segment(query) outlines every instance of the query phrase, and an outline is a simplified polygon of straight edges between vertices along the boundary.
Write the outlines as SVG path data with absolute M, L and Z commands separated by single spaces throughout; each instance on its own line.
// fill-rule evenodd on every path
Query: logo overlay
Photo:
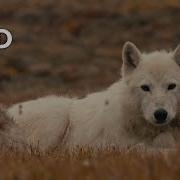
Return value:
M 6 37 L 6 42 L 3 42 L 3 44 L 0 44 L 0 49 L 4 49 L 9 47 L 11 45 L 12 41 L 12 35 L 8 30 L 4 29 L 0 29 L 0 34 L 7 36 Z

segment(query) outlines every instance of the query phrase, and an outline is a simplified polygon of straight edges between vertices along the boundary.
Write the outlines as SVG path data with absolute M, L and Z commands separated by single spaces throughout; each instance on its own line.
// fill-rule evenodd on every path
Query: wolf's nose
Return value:
M 162 109 L 159 109 L 154 112 L 154 116 L 156 120 L 156 123 L 161 124 L 163 124 L 166 120 L 168 114 L 166 110 Z

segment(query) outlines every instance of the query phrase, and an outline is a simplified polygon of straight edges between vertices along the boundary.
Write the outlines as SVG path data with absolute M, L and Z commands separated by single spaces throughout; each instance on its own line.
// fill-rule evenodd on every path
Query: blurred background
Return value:
M 155 49 L 168 49 L 175 48 L 180 41 L 180 2 L 177 0 L 153 0 L 149 1 L 137 0 L 132 1 L 126 0 L 23 0 L 1 0 L 0 5 L 0 28 L 4 28 L 10 30 L 14 39 L 12 45 L 7 49 L 0 50 L 0 101 L 7 104 L 52 93 L 74 95 L 83 95 L 89 92 L 105 88 L 120 77 L 120 68 L 122 63 L 121 56 L 122 47 L 125 41 L 133 41 L 140 49 L 148 52 Z

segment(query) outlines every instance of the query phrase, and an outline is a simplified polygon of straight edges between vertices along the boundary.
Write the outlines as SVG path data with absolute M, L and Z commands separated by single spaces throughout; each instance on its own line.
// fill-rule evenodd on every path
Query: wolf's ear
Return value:
M 126 42 L 123 47 L 122 54 L 123 63 L 122 68 L 122 76 L 123 76 L 132 72 L 138 65 L 141 58 L 141 53 L 137 47 L 132 43 L 130 42 Z
M 174 55 L 173 55 L 175 60 L 178 65 L 180 65 L 180 44 L 179 44 L 174 51 Z

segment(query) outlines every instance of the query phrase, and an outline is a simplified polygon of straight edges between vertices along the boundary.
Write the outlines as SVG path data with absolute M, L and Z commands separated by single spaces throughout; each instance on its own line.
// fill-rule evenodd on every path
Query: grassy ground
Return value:
M 0 50 L 0 102 L 6 105 L 53 93 L 58 94 L 79 95 L 83 95 L 89 92 L 102 89 L 109 85 L 120 77 L 119 73 L 121 64 L 121 52 L 123 43 L 128 40 L 135 42 L 142 49 L 148 51 L 155 49 L 168 48 L 174 48 L 180 41 L 180 4 L 178 0 L 164 0 L 156 1 L 154 0 L 146 2 L 142 0 L 123 0 L 119 1 L 115 0 L 104 0 L 100 1 L 96 0 L 88 0 L 84 1 L 80 0 L 46 0 L 42 1 L 38 0 L 15 0 L 2 0 L 0 3 L 0 26 L 8 29 L 12 32 L 14 40 L 12 46 L 5 50 Z M 92 151 L 85 152 L 82 150 L 72 155 L 62 152 L 50 153 L 45 155 L 38 153 L 26 154 L 22 154 L 11 151 L 0 151 L 0 179 L 53 179 L 110 179 L 114 180 L 119 179 L 155 179 L 159 180 L 180 179 L 180 152 L 169 154 L 168 160 L 162 154 L 150 155 L 135 152 L 131 153 L 112 151 L 103 151 L 93 156 Z
M 121 58 L 122 45 L 128 40 L 135 42 L 142 50 L 149 51 L 154 49 L 173 48 L 180 42 L 180 26 L 179 22 L 180 14 L 180 6 L 178 0 L 165 0 L 146 2 L 139 0 L 128 1 L 124 0 L 119 1 L 115 0 L 111 1 L 107 0 L 97 1 L 99 0 L 67 0 L 55 1 L 46 0 L 42 1 L 38 0 L 25 1 L 21 0 L 14 1 L 10 0 L 3 0 L 0 4 L 0 26 L 8 29 L 12 32 L 14 41 L 11 47 L 5 50 L 1 50 L 0 63 L 0 89 L 2 94 L 14 99 L 20 94 L 25 94 L 29 97 L 35 94 L 45 94 L 51 91 L 71 93 L 85 93 L 103 88 L 110 84 L 119 78 L 120 67 L 122 63 Z M 12 97 L 12 90 L 16 97 Z M 36 93 L 32 92 L 32 87 Z
M 91 151 L 87 151 L 85 152 L 82 150 L 78 152 L 73 154 L 64 153 L 60 152 L 56 153 L 51 153 L 46 155 L 42 155 L 38 153 L 31 155 L 14 153 L 12 152 L 1 152 L 0 157 L 0 169 L 1 167 L 0 178 L 3 179 L 45 179 L 49 180 L 50 179 L 54 180 L 57 179 L 100 179 L 107 180 L 126 179 L 136 179 L 140 180 L 145 179 L 154 180 L 165 179 L 169 180 L 174 179 L 180 179 L 180 169 L 179 171 L 180 163 L 179 152 L 171 154 L 165 156 L 161 153 L 154 155 L 143 154 L 135 152 L 128 153 L 124 152 L 114 151 L 106 151 L 100 152 L 93 156 Z

